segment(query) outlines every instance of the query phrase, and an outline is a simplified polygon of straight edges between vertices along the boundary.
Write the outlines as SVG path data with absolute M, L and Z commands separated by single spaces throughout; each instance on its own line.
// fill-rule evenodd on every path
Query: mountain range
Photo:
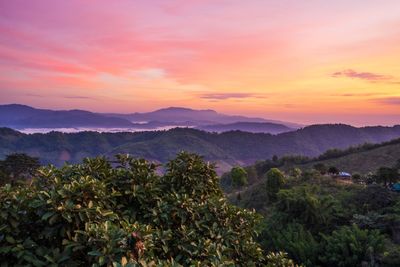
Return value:
M 114 133 L 83 132 L 77 133 L 70 133 L 52 132 L 45 134 L 26 134 L 7 128 L 0 128 L 0 157 L 15 152 L 24 152 L 30 155 L 40 157 L 43 163 L 49 163 L 61 165 L 65 162 L 79 162 L 82 158 L 102 155 L 110 157 L 118 153 L 128 153 L 135 156 L 162 163 L 174 157 L 179 152 L 183 150 L 204 155 L 206 159 L 218 163 L 219 173 L 228 170 L 233 166 L 250 164 L 263 159 L 269 159 L 274 155 L 280 156 L 289 155 L 301 155 L 313 157 L 317 156 L 329 149 L 336 148 L 342 149 L 354 145 L 362 144 L 366 142 L 373 143 L 379 143 L 400 137 L 400 125 L 392 127 L 385 127 L 379 126 L 358 128 L 341 124 L 329 124 L 325 125 L 315 125 L 289 132 L 274 135 L 262 133 L 252 133 L 237 131 L 233 131 L 221 133 L 210 133 L 195 129 L 183 128 L 177 128 L 165 131 L 151 131 L 130 133 L 126 132 Z
M 290 131 L 301 127 L 301 125 L 292 123 L 241 116 L 235 116 L 222 114 L 212 110 L 195 110 L 186 108 L 174 107 L 166 108 L 146 113 L 118 114 L 109 114 L 97 113 L 81 110 L 59 110 L 37 109 L 29 106 L 16 104 L 0 105 L 0 126 L 18 129 L 28 129 L 32 128 L 61 130 L 63 128 L 100 129 L 99 131 L 123 131 L 137 131 L 167 129 L 175 127 L 190 127 L 219 132 L 224 131 L 235 130 L 270 133 L 275 134 Z

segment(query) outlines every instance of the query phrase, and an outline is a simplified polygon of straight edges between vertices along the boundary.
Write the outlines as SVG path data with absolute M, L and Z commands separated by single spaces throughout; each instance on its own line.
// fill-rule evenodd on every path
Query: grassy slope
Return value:
M 297 166 L 303 169 L 312 168 L 313 165 L 317 163 L 322 163 L 328 166 L 334 166 L 338 167 L 342 171 L 354 172 L 358 172 L 364 174 L 369 172 L 373 172 L 381 166 L 392 167 L 400 157 L 400 142 L 395 144 L 384 145 L 380 147 L 374 149 L 350 154 L 342 157 L 325 160 L 317 161 L 310 163 Z

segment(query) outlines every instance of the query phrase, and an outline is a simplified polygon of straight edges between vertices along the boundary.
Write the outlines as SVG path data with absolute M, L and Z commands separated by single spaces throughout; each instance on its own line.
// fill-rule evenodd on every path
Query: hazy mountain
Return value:
M 4 126 L 14 128 L 62 128 L 85 127 L 131 127 L 134 125 L 126 119 L 109 117 L 87 111 L 77 110 L 66 110 L 56 111 L 44 109 L 36 109 L 28 106 L 16 104 L 9 105 L 0 105 L 0 126 Z
M 228 124 L 240 122 L 243 123 L 249 122 L 256 123 L 271 123 L 270 131 L 268 127 L 264 127 L 265 131 L 254 131 L 257 132 L 269 132 L 274 133 L 287 131 L 288 130 L 275 130 L 272 124 L 276 124 L 278 128 L 278 122 L 270 121 L 260 118 L 252 118 L 241 116 L 232 116 L 218 113 L 212 110 L 195 110 L 184 108 L 176 108 L 174 107 L 162 109 L 147 113 L 119 114 L 105 114 L 90 112 L 82 110 L 59 110 L 37 109 L 29 106 L 16 104 L 9 105 L 0 105 L 0 127 L 8 127 L 17 129 L 32 128 L 92 128 L 119 128 L 123 131 L 125 127 L 128 131 L 141 130 L 153 130 L 175 127 L 196 127 L 214 124 Z M 245 128 L 252 129 L 249 126 L 237 124 L 226 128 L 226 130 L 245 130 Z M 281 122 L 281 129 L 286 127 L 295 128 L 301 127 L 295 124 Z M 253 129 L 258 128 L 254 125 Z
M 285 125 L 291 128 L 298 128 L 303 126 L 298 124 L 273 120 L 269 120 L 261 118 L 255 118 L 242 116 L 228 115 L 219 113 L 213 110 L 197 110 L 179 107 L 170 107 L 168 108 L 160 109 L 152 112 L 144 113 L 122 114 L 107 114 L 105 115 L 110 116 L 128 119 L 133 122 L 146 122 L 150 121 L 167 122 L 173 122 L 177 125 L 196 126 L 201 126 L 213 124 L 227 124 L 239 122 L 267 122 L 281 124 Z
M 264 133 L 277 134 L 291 131 L 296 130 L 285 125 L 276 123 L 264 122 L 235 122 L 237 123 L 225 124 L 218 124 L 206 125 L 197 127 L 197 129 L 212 132 L 217 132 L 222 133 L 220 132 L 234 131 L 238 130 L 239 131 L 255 133 Z
M 400 126 L 388 127 L 371 127 L 357 128 L 350 126 L 349 125 L 315 125 L 294 131 L 276 135 L 235 131 L 222 133 L 210 133 L 194 129 L 178 128 L 166 131 L 154 131 L 131 133 L 108 133 L 86 132 L 69 134 L 57 132 L 45 134 L 24 134 L 5 128 L 0 129 L 0 156 L 2 157 L 13 152 L 25 152 L 31 155 L 40 157 L 44 163 L 53 163 L 59 165 L 65 161 L 78 162 L 84 157 L 102 155 L 111 156 L 117 153 L 127 153 L 160 162 L 173 158 L 177 152 L 184 150 L 201 154 L 208 160 L 218 162 L 220 172 L 225 171 L 237 164 L 251 164 L 258 160 L 269 159 L 274 155 L 280 156 L 298 154 L 309 156 L 316 156 L 331 148 L 346 148 L 352 145 L 362 144 L 366 142 L 377 143 L 400 137 Z

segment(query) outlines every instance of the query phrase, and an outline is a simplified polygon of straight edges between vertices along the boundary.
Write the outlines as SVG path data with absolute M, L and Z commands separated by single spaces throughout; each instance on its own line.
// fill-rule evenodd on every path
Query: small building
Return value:
M 392 190 L 396 192 L 400 192 L 400 183 L 396 183 L 392 185 L 391 188 Z
M 337 176 L 338 178 L 349 179 L 353 176 L 349 173 L 345 172 L 341 171 L 343 172 L 339 172 Z

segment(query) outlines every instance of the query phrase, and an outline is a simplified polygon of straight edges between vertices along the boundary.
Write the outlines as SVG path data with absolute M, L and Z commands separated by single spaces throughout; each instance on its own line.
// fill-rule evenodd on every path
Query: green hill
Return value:
M 394 165 L 400 158 L 400 139 L 396 139 L 391 142 L 384 143 L 380 145 L 374 146 L 373 148 L 362 151 L 352 153 L 335 158 L 328 159 L 324 160 L 315 160 L 311 162 L 306 164 L 299 165 L 297 166 L 303 169 L 312 168 L 312 166 L 319 163 L 323 163 L 327 166 L 336 166 L 340 170 L 350 172 L 357 172 L 363 174 L 376 171 L 380 167 L 390 167 Z
M 261 159 L 269 159 L 276 155 L 280 157 L 294 154 L 314 157 L 329 149 L 337 148 L 342 149 L 367 142 L 378 143 L 400 137 L 400 126 L 388 127 L 379 126 L 358 128 L 347 125 L 336 124 L 334 125 L 314 125 L 291 132 L 274 135 L 269 134 L 234 131 L 217 134 L 186 128 L 179 128 L 163 131 L 107 133 L 89 132 L 69 133 L 52 132 L 45 134 L 25 134 L 6 128 L 0 128 L 0 159 L 11 153 L 22 152 L 40 158 L 43 164 L 51 163 L 60 166 L 66 162 L 75 163 L 80 162 L 83 158 L 102 155 L 111 157 L 117 153 L 126 153 L 163 163 L 173 158 L 176 153 L 183 150 L 203 155 L 206 160 L 217 162 L 220 172 L 227 171 L 233 166 L 251 164 Z

